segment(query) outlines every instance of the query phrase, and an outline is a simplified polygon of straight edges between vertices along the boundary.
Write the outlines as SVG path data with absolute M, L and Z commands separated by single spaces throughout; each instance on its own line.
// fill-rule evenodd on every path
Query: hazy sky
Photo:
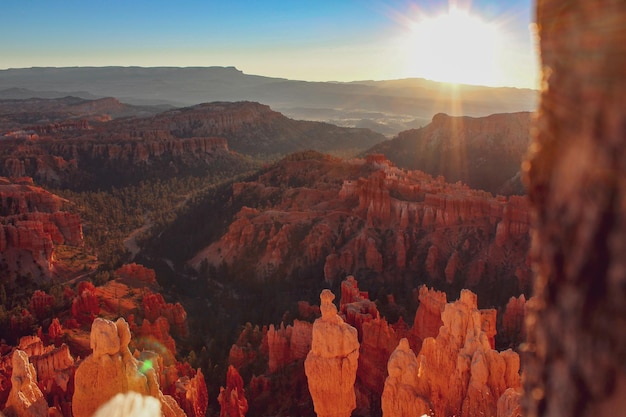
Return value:
M 234 66 L 246 73 L 314 81 L 380 79 L 415 77 L 437 78 L 445 66 L 459 68 L 484 60 L 480 44 L 463 45 L 464 61 L 438 61 L 447 44 L 439 44 L 442 35 L 435 36 L 418 30 L 422 21 L 447 13 L 451 6 L 448 0 L 248 0 L 207 0 L 189 1 L 155 0 L 2 0 L 0 32 L 0 69 L 38 66 Z M 456 0 L 454 6 L 467 11 L 482 22 L 496 28 L 498 48 L 490 62 L 474 68 L 474 72 L 490 72 L 488 81 L 475 77 L 477 83 L 535 88 L 536 64 L 529 26 L 532 19 L 531 0 Z M 455 26 L 453 42 L 470 39 L 474 29 Z

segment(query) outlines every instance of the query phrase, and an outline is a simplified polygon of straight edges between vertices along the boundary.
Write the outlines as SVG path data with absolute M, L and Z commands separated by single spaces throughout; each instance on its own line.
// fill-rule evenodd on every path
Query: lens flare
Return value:
M 153 369 L 153 365 L 151 360 L 145 360 L 141 366 L 140 368 L 140 372 L 144 374 L 148 372 L 149 370 Z

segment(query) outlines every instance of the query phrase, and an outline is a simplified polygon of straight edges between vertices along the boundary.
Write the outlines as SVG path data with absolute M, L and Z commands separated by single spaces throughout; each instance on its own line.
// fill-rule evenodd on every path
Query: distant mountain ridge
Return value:
M 184 173 L 198 175 L 209 171 L 228 172 L 249 169 L 252 161 L 241 156 L 272 158 L 296 151 L 311 149 L 328 152 L 347 152 L 353 154 L 364 150 L 385 139 L 383 135 L 364 129 L 339 127 L 325 123 L 293 120 L 263 104 L 251 102 L 215 102 L 167 111 L 148 117 L 125 117 L 111 120 L 111 114 L 130 111 L 137 108 L 123 104 L 112 98 L 93 100 L 67 97 L 60 99 L 37 99 L 0 101 L 0 175 L 11 177 L 31 176 L 39 182 L 70 187 L 87 188 L 131 183 L 150 177 L 165 177 Z M 2 126 L 14 126 L 14 130 L 2 130 Z
M 525 194 L 520 178 L 521 163 L 529 145 L 532 112 L 519 112 L 515 113 L 495 114 L 480 118 L 466 117 L 454 117 L 438 113 L 427 126 L 402 132 L 391 140 L 375 145 L 366 154 L 382 153 L 391 161 L 400 167 L 408 169 L 418 169 L 435 176 L 442 175 L 449 182 L 461 181 L 473 188 L 486 190 L 496 194 Z
M 37 125 L 62 122 L 83 119 L 91 121 L 106 121 L 117 118 L 126 117 L 144 117 L 153 115 L 166 110 L 172 106 L 137 106 L 125 104 L 114 98 L 110 97 L 95 99 L 88 99 L 72 96 L 66 96 L 59 98 L 0 99 L 0 135 L 4 131 L 22 128 L 32 125 Z
M 292 118 L 325 121 L 343 126 L 354 127 L 365 119 L 381 124 L 379 133 L 391 134 L 425 124 L 438 112 L 454 115 L 485 116 L 492 113 L 530 111 L 536 108 L 538 93 L 529 89 L 501 88 L 461 85 L 456 86 L 422 79 L 410 79 L 385 81 L 325 82 L 308 82 L 246 74 L 233 67 L 191 67 L 187 68 L 165 67 L 73 67 L 69 68 L 36 68 L 0 70 L 0 89 L 21 88 L 39 91 L 57 91 L 61 92 L 84 91 L 100 97 L 111 96 L 131 104 L 168 104 L 178 106 L 186 106 L 215 101 L 255 101 L 264 103 Z

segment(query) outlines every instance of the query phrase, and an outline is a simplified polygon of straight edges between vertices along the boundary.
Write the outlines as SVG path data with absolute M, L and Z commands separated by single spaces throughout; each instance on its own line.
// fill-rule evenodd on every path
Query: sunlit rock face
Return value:
M 36 279 L 49 278 L 54 269 L 55 253 L 56 245 L 82 246 L 83 242 L 82 226 L 79 215 L 61 211 L 65 200 L 41 188 L 34 186 L 31 178 L 23 178 L 12 180 L 0 176 L 0 264 L 0 281 L 19 275 L 30 275 Z
M 421 346 L 421 342 L 428 337 L 436 337 L 442 324 L 441 316 L 447 302 L 447 298 L 445 293 L 434 289 L 430 289 L 424 285 L 419 288 L 418 299 L 420 303 L 415 316 L 413 326 L 411 330 L 412 339 L 414 340 L 413 347 L 418 351 Z
M 498 400 L 507 389 L 520 387 L 520 362 L 518 354 L 510 350 L 499 352 L 492 349 L 492 330 L 495 326 L 495 314 L 477 308 L 477 297 L 471 291 L 463 290 L 459 300 L 445 305 L 441 314 L 442 325 L 436 337 L 426 337 L 417 356 L 410 351 L 408 341 L 403 339 L 390 358 L 388 365 L 389 372 L 382 398 L 382 406 L 386 416 L 409 416 L 410 412 L 428 410 L 436 416 L 455 415 L 465 417 L 480 415 L 493 416 L 497 414 Z M 514 408 L 510 400 L 504 408 Z
M 370 151 L 384 154 L 390 160 L 401 167 L 409 169 L 418 169 L 434 176 L 443 175 L 448 182 L 461 181 L 476 189 L 482 189 L 495 194 L 524 194 L 524 189 L 520 180 L 520 165 L 526 153 L 530 138 L 531 125 L 533 114 L 528 112 L 494 114 L 484 117 L 451 116 L 441 113 L 434 116 L 431 123 L 421 129 L 413 129 L 401 132 L 393 139 L 374 146 Z
M 125 320 L 120 318 L 115 323 L 101 318 L 96 318 L 93 323 L 90 338 L 90 343 L 93 353 L 80 363 L 75 375 L 75 389 L 72 404 L 72 412 L 75 417 L 90 417 L 103 404 L 117 394 L 132 391 L 145 395 L 150 395 L 160 400 L 164 417 L 184 416 L 184 412 L 172 397 L 163 395 L 159 388 L 157 374 L 148 361 L 144 362 L 139 361 L 132 356 L 128 348 L 131 337 L 129 327 Z
M 349 417 L 356 406 L 356 398 L 354 388 L 358 363 L 359 351 L 359 344 L 356 329 L 343 321 L 337 314 L 337 308 L 332 302 L 335 297 L 329 290 L 323 290 L 320 296 L 322 317 L 316 320 L 313 325 L 313 332 L 312 347 L 305 361 L 305 372 L 307 377 L 309 390 L 313 399 L 315 411 L 319 417 Z
M 428 286 L 468 288 L 478 293 L 485 304 L 499 305 L 529 289 L 530 263 L 527 257 L 529 238 L 529 219 L 526 198 L 517 196 L 495 197 L 483 191 L 473 190 L 462 184 L 451 184 L 418 171 L 409 171 L 398 168 L 380 156 L 344 161 L 323 155 L 301 153 L 280 161 L 253 180 L 234 184 L 232 190 L 233 216 L 225 233 L 204 248 L 200 248 L 188 263 L 199 270 L 205 267 L 221 268 L 260 279 L 270 277 L 280 279 L 325 280 L 330 286 L 346 276 L 357 274 L 386 280 L 392 278 L 411 288 L 413 277 L 419 276 Z M 503 291 L 493 291 L 495 281 L 502 285 Z
M 226 387 L 221 387 L 217 400 L 220 405 L 220 417 L 245 417 L 248 410 L 248 403 L 245 397 L 245 392 L 243 388 L 243 381 L 237 370 L 233 366 L 229 366 L 226 378 Z
M 350 275 L 342 283 L 338 314 L 345 322 L 356 329 L 359 342 L 358 365 L 354 388 L 357 414 L 380 412 L 379 404 L 393 415 L 411 415 L 419 411 L 426 414 L 456 411 L 458 416 L 469 416 L 473 413 L 496 413 L 499 397 L 506 389 L 513 388 L 500 407 L 506 412 L 519 406 L 519 395 L 513 395 L 519 387 L 519 356 L 513 351 L 498 352 L 493 349 L 496 332 L 496 309 L 478 309 L 478 298 L 470 291 L 463 291 L 459 300 L 447 303 L 446 294 L 422 285 L 416 293 L 420 302 L 412 329 L 403 320 L 390 324 L 380 314 L 375 303 L 369 299 L 368 293 L 360 290 L 356 279 Z M 286 402 L 285 395 L 297 395 L 296 391 L 272 392 L 271 381 L 289 372 L 290 381 L 298 384 L 300 372 L 306 371 L 309 381 L 315 376 L 310 363 L 302 370 L 301 351 L 312 342 L 312 325 L 295 319 L 293 325 L 270 326 L 264 330 L 247 325 L 231 352 L 232 363 L 241 368 L 267 354 L 268 373 L 251 379 L 248 397 L 253 408 L 257 397 L 265 396 L 275 403 Z M 323 392 L 316 397 L 315 387 L 309 386 L 309 391 L 314 401 L 323 401 L 329 394 Z M 347 344 L 334 342 L 344 336 L 326 336 L 323 342 L 330 346 Z M 322 302 L 325 306 L 322 311 L 334 311 L 334 305 Z M 323 351 L 342 353 L 337 346 Z M 308 399 L 308 395 L 297 398 L 302 404 Z M 332 375 L 329 364 L 325 375 Z M 311 351 L 307 358 L 315 356 Z M 326 382 L 334 380 L 327 376 Z
M 388 376 L 385 382 L 384 389 L 381 400 L 383 413 L 384 417 L 409 417 L 427 415 L 431 413 L 431 406 L 426 400 L 418 395 L 419 388 L 417 380 L 418 376 L 419 366 L 416 356 L 410 347 L 407 339 L 403 338 L 396 349 L 390 357 L 387 366 Z
M 7 417 L 44 417 L 48 415 L 48 406 L 44 397 L 41 391 L 37 385 L 37 375 L 34 366 L 30 363 L 26 352 L 19 350 L 15 350 L 12 359 L 12 371 L 11 382 L 12 386 L 6 404 L 4 411 Z
M 268 370 L 270 374 L 275 372 L 283 368 L 288 364 L 292 363 L 299 360 L 305 359 L 311 348 L 312 340 L 312 325 L 311 323 L 298 320 L 294 320 L 293 325 L 284 326 L 283 322 L 278 328 L 273 325 L 270 325 L 266 335 L 267 339 L 268 355 Z

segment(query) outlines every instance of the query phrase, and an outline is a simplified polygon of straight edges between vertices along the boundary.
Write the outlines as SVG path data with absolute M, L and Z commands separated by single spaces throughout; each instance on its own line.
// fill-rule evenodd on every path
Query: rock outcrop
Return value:
M 29 274 L 38 280 L 51 277 L 54 268 L 55 258 L 54 254 L 55 246 L 61 244 L 73 246 L 82 246 L 83 242 L 82 227 L 79 215 L 61 211 L 65 200 L 41 188 L 34 186 L 30 178 L 23 178 L 11 181 L 6 178 L 0 177 L 0 273 L 6 278 Z
M 11 390 L 8 397 L 4 411 L 7 417 L 44 417 L 48 415 L 48 405 L 41 391 L 37 385 L 37 375 L 34 366 L 29 362 L 28 355 L 23 351 L 19 350 L 15 350 L 13 354 L 12 363 Z
M 217 172 L 221 170 L 243 170 L 249 166 L 240 156 L 229 150 L 251 155 L 266 154 L 270 155 L 283 154 L 312 148 L 322 151 L 364 149 L 383 140 L 384 136 L 369 130 L 339 127 L 317 122 L 290 119 L 262 104 L 250 102 L 213 102 L 164 112 L 152 117 L 135 117 L 113 120 L 100 119 L 100 123 L 72 120 L 35 126 L 13 123 L 14 129 L 2 135 L 3 117 L 9 117 L 9 123 L 29 115 L 17 114 L 2 115 L 2 103 L 0 100 L 0 134 L 2 138 L 0 149 L 0 175 L 13 176 L 31 176 L 42 183 L 75 187 L 96 187 L 111 183 L 119 185 L 150 176 L 166 177 L 183 173 Z M 97 178 L 108 174 L 117 174 L 120 178 Z M 19 145 L 25 140 L 30 142 L 27 148 Z
M 506 305 L 502 316 L 501 331 L 501 337 L 504 343 L 512 347 L 518 346 L 525 338 L 526 334 L 524 322 L 526 314 L 527 306 L 527 301 L 525 296 L 522 294 L 518 297 L 511 297 L 509 301 Z M 528 302 L 528 303 L 532 303 L 532 297 Z
M 344 317 L 346 322 L 356 328 L 360 342 L 359 357 L 359 365 L 357 371 L 357 385 L 362 391 L 371 393 L 378 398 L 382 392 L 386 374 L 385 370 L 386 364 L 391 353 L 395 348 L 401 336 L 402 331 L 397 331 L 393 326 L 389 325 L 386 319 L 381 318 L 375 303 L 370 300 L 367 293 L 359 290 L 357 281 L 351 275 L 342 282 L 341 291 L 340 310 Z
M 358 363 L 359 351 L 359 345 L 356 329 L 343 321 L 337 314 L 337 307 L 333 304 L 334 294 L 328 290 L 323 290 L 320 296 L 322 317 L 316 320 L 313 326 L 313 332 L 312 347 L 305 361 L 305 370 L 316 414 L 320 417 L 349 417 L 356 406 L 356 400 L 354 388 Z
M 175 334 L 183 338 L 187 337 L 188 333 L 187 318 L 187 314 L 181 303 L 166 303 L 163 297 L 160 293 L 148 293 L 143 298 L 142 302 L 144 315 L 146 319 L 155 322 L 159 317 L 163 317 L 169 323 Z
M 50 406 L 54 406 L 56 410 L 68 414 L 71 407 L 74 377 L 76 367 L 75 361 L 70 352 L 68 345 L 62 344 L 58 347 L 49 346 L 37 351 L 30 349 L 32 353 L 29 353 L 29 360 L 36 369 L 38 385 L 41 389 Z M 40 341 L 35 341 L 35 345 L 39 345 L 43 346 Z M 20 348 L 24 344 L 20 341 Z
M 401 404 L 414 404 L 420 407 L 428 406 L 436 416 L 454 415 L 464 417 L 480 415 L 491 416 L 497 415 L 498 401 L 508 388 L 516 389 L 520 387 L 520 360 L 518 354 L 510 350 L 499 352 L 493 350 L 491 326 L 495 326 L 495 315 L 488 310 L 484 312 L 478 311 L 476 295 L 467 290 L 462 290 L 460 300 L 446 304 L 441 315 L 442 325 L 436 337 L 427 337 L 423 342 L 415 361 L 407 350 L 409 341 L 403 341 L 392 356 L 389 365 L 389 374 L 383 395 L 383 409 L 387 409 L 393 415 L 407 415 Z M 411 398 L 408 403 L 407 396 Z
M 97 295 L 96 289 L 92 283 L 88 281 L 81 281 L 77 287 L 77 294 L 72 298 L 71 305 L 71 313 L 73 318 L 80 324 L 87 324 L 92 323 L 99 313 L 100 311 L 100 301 Z
M 274 325 L 270 325 L 266 335 L 267 339 L 268 353 L 268 372 L 273 373 L 283 368 L 288 364 L 300 360 L 304 360 L 307 356 L 312 344 L 312 325 L 313 324 L 295 319 L 293 325 L 289 325 L 285 327 L 283 323 L 276 329 Z
M 185 413 L 186 417 L 205 417 L 207 412 L 209 400 L 207 388 L 203 373 L 198 369 L 195 375 L 190 378 L 186 376 L 177 379 L 175 383 L 176 390 L 174 393 L 174 397 Z
M 93 321 L 90 339 L 90 343 L 93 353 L 81 362 L 75 374 L 75 390 L 72 403 L 72 412 L 75 417 L 90 417 L 103 404 L 117 394 L 132 391 L 145 395 L 150 395 L 158 399 L 161 403 L 164 417 L 184 416 L 184 412 L 172 397 L 163 395 L 159 388 L 157 374 L 149 362 L 140 362 L 133 357 L 128 348 L 131 336 L 128 325 L 123 319 L 119 319 L 114 323 L 104 319 L 98 318 Z
M 220 406 L 220 417 L 245 417 L 248 410 L 248 405 L 243 387 L 243 381 L 237 370 L 232 366 L 229 365 L 226 378 L 226 387 L 220 387 L 220 392 L 217 400 Z
M 521 388 L 509 388 L 499 397 L 497 405 L 497 417 L 521 417 L 523 416 L 521 404 L 522 391 Z
M 440 113 L 434 116 L 431 123 L 422 128 L 402 132 L 390 141 L 384 142 L 373 147 L 369 152 L 383 154 L 398 166 L 409 169 L 419 169 L 434 176 L 443 175 L 448 182 L 462 181 L 477 189 L 481 189 L 500 194 L 523 194 L 524 190 L 520 180 L 520 166 L 529 144 L 532 114 L 528 112 L 495 114 L 485 117 L 455 117 Z
M 441 316 L 447 302 L 447 298 L 444 292 L 434 290 L 424 286 L 420 286 L 418 294 L 418 299 L 420 303 L 415 316 L 413 326 L 411 330 L 411 334 L 413 341 L 413 347 L 419 352 L 422 341 L 429 337 L 437 337 L 440 328 L 443 324 Z
M 414 352 L 411 349 L 407 339 L 402 338 L 397 347 L 391 355 L 387 364 L 388 376 L 385 381 L 384 389 L 381 400 L 383 417 L 417 417 L 425 415 L 431 415 L 431 407 L 427 400 L 418 395 L 419 389 L 418 380 L 419 368 L 419 364 Z
M 413 276 L 424 277 L 429 286 L 468 287 L 478 292 L 485 303 L 499 305 L 529 289 L 530 265 L 527 255 L 529 239 L 527 201 L 522 197 L 493 197 L 487 193 L 470 189 L 462 184 L 449 184 L 418 171 L 400 170 L 384 159 L 371 157 L 367 160 L 338 161 L 322 155 L 299 154 L 275 164 L 254 181 L 235 184 L 233 188 L 233 200 L 224 203 L 233 207 L 242 204 L 225 234 L 199 252 L 188 262 L 198 270 L 202 264 L 256 277 L 268 277 L 282 270 L 281 276 L 303 276 L 309 279 L 319 279 L 320 264 L 328 284 L 348 275 L 368 273 L 381 279 L 393 276 L 395 280 L 407 281 Z M 503 291 L 492 291 L 495 280 L 502 284 Z

